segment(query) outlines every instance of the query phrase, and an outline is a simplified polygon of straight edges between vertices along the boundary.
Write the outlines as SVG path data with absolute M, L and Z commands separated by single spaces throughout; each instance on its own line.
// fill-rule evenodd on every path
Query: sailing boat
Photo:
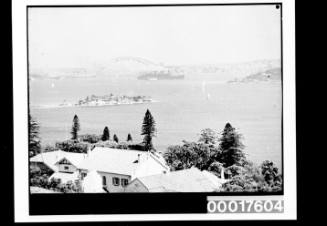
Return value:
M 207 94 L 206 87 L 206 81 L 203 81 L 202 84 L 202 93 L 205 94 L 206 94 L 206 99 L 209 100 L 211 96 L 208 92 Z

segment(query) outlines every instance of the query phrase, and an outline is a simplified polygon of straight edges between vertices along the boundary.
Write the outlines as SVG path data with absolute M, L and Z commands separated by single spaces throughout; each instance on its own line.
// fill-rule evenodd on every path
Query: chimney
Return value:
M 56 157 L 56 161 L 60 160 L 60 158 L 61 150 L 58 150 Z
M 138 165 L 140 162 L 140 154 L 138 154 Z
M 220 175 L 221 179 L 225 179 L 224 174 L 224 168 L 222 166 L 221 171 L 221 177 Z
M 91 151 L 91 147 L 89 146 L 88 145 L 87 150 L 86 156 L 89 157 L 89 155 Z

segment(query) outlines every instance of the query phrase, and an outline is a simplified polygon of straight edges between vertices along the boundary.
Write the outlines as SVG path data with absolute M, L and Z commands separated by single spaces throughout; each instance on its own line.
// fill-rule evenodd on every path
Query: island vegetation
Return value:
M 94 95 L 94 94 L 87 96 L 83 99 L 78 100 L 76 103 L 69 103 L 65 99 L 63 103 L 59 104 L 59 107 L 71 107 L 75 106 L 80 107 L 104 106 L 117 105 L 135 104 L 150 103 L 155 101 L 150 97 L 148 96 L 143 96 L 139 95 L 135 96 L 121 95 L 115 95 L 111 93 L 108 95 Z

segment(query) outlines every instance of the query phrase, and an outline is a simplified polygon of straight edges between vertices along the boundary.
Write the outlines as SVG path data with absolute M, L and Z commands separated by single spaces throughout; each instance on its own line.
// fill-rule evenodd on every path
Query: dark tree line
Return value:
M 47 145 L 44 149 L 45 152 L 53 151 L 59 148 L 65 151 L 72 152 L 80 152 L 78 153 L 86 152 L 87 148 L 90 144 L 95 145 L 102 145 L 98 142 L 101 141 L 106 142 L 111 140 L 110 131 L 107 125 L 103 130 L 102 135 L 88 134 L 79 135 L 81 128 L 80 121 L 78 116 L 74 115 L 71 129 L 70 133 L 72 139 L 56 143 L 55 147 Z M 122 149 L 129 149 L 147 151 L 155 151 L 153 144 L 152 139 L 155 135 L 156 131 L 155 125 L 155 121 L 150 111 L 147 109 L 143 120 L 141 133 L 144 137 L 142 143 L 133 143 L 132 135 L 129 132 L 126 139 L 127 143 L 121 142 L 116 134 L 112 135 L 112 140 L 114 143 L 110 142 L 108 144 L 104 143 L 103 145 L 108 145 L 111 147 Z M 30 118 L 30 152 L 33 156 L 36 154 L 40 153 L 41 149 L 40 142 L 38 136 L 38 131 L 39 127 L 37 123 Z M 113 144 L 117 143 L 117 145 Z

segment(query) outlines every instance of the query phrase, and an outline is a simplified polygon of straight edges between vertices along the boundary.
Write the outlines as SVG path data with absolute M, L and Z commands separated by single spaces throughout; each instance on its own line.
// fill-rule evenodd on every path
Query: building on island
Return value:
M 219 190 L 222 185 L 227 180 L 219 178 L 213 174 L 207 171 L 201 171 L 193 166 L 192 168 L 188 169 L 175 171 L 159 174 L 142 177 L 138 177 L 132 181 L 124 190 L 126 192 L 214 192 Z
M 98 190 L 97 188 L 92 189 L 92 186 L 97 186 L 101 177 L 101 183 L 104 190 L 108 192 L 124 192 L 125 187 L 133 180 L 138 177 L 143 177 L 151 175 L 167 173 L 169 171 L 169 167 L 166 163 L 163 157 L 159 154 L 141 151 L 116 149 L 103 147 L 96 147 L 91 151 L 89 151 L 88 155 L 79 166 L 79 172 L 81 176 L 82 185 L 84 192 Z M 92 175 L 92 181 L 98 181 L 93 183 L 87 183 Z M 98 177 L 94 174 L 100 175 Z
M 78 179 L 79 173 L 78 169 L 80 164 L 87 156 L 87 154 L 81 153 L 75 153 L 58 150 L 49 152 L 41 153 L 31 158 L 30 157 L 30 161 L 31 167 L 37 167 L 43 172 L 47 172 L 48 175 L 50 175 L 49 180 L 53 178 L 60 179 L 63 184 L 70 180 L 74 181 Z

